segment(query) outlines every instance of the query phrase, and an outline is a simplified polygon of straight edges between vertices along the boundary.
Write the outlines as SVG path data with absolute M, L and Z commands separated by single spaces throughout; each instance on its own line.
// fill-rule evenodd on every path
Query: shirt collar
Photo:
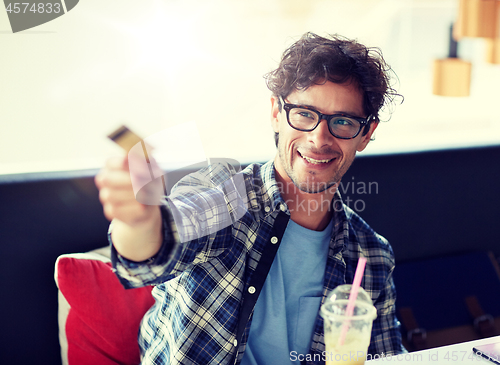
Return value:
M 332 236 L 333 246 L 346 247 L 349 234 L 348 212 L 347 212 L 343 203 L 341 195 L 337 189 L 332 202 L 332 208 L 334 213 L 332 218 L 333 222 Z
M 276 175 L 274 165 L 274 161 L 272 160 L 263 165 L 261 168 L 261 174 L 263 181 L 264 210 L 268 213 L 270 213 L 276 210 L 281 210 L 290 215 L 288 208 L 280 192 L 278 184 L 276 180 Z

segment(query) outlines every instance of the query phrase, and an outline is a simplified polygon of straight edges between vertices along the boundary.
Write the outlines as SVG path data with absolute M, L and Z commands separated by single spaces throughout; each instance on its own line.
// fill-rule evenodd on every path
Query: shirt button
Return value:
M 278 238 L 274 236 L 271 238 L 271 243 L 274 244 L 276 244 L 278 242 Z
M 248 291 L 250 294 L 254 294 L 256 291 L 255 287 L 254 286 L 250 286 L 248 289 Z
M 237 339 L 234 339 L 233 344 L 235 347 L 239 344 L 238 343 Z
M 264 209 L 266 213 L 270 212 L 271 208 L 268 206 L 267 205 Z

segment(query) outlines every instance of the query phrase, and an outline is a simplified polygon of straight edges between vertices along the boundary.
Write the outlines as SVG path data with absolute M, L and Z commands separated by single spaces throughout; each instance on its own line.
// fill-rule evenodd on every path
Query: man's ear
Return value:
M 369 128 L 370 128 L 367 134 L 366 135 L 362 135 L 362 137 L 356 149 L 359 152 L 363 151 L 371 140 L 373 134 L 378 126 L 379 123 L 380 122 L 376 121 L 371 123 Z
M 275 133 L 279 133 L 279 117 L 280 113 L 279 106 L 279 102 L 277 97 L 273 95 L 271 98 L 271 121 L 272 127 Z

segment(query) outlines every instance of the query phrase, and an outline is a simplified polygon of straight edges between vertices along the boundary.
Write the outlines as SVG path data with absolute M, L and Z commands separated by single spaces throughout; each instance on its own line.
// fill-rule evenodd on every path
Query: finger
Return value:
M 143 219 L 147 208 L 143 205 L 136 202 L 135 204 L 104 204 L 103 209 L 105 217 L 109 220 L 117 219 L 127 224 L 131 225 Z
M 126 156 L 116 156 L 110 158 L 106 160 L 105 165 L 98 173 L 94 178 L 94 182 L 99 189 L 104 186 L 108 178 L 108 173 L 113 172 L 120 171 L 128 173 L 128 165 L 126 162 Z
M 123 155 L 119 156 L 114 156 L 106 160 L 105 167 L 110 170 L 128 170 L 128 156 L 126 155 Z
M 99 200 L 104 204 L 128 204 L 136 202 L 136 197 L 131 189 L 118 189 L 102 188 L 99 192 Z
M 165 196 L 165 192 L 162 179 L 160 177 L 159 179 L 155 179 L 144 185 L 144 187 L 137 191 L 134 191 L 136 196 L 137 201 L 143 204 L 148 205 L 162 205 L 162 200 Z
M 127 167 L 129 170 L 133 181 L 137 183 L 136 186 L 142 182 L 148 182 L 157 176 L 155 176 L 155 172 L 160 174 L 158 176 L 162 176 L 160 170 L 155 167 L 155 171 L 152 166 L 156 166 L 151 164 L 152 159 L 150 158 L 146 159 L 145 154 L 140 155 L 132 151 L 128 154 L 127 163 Z
M 103 169 L 96 177 L 96 183 L 98 187 L 103 188 L 103 187 L 118 188 L 132 189 L 132 184 L 131 180 L 130 175 L 127 171 Z

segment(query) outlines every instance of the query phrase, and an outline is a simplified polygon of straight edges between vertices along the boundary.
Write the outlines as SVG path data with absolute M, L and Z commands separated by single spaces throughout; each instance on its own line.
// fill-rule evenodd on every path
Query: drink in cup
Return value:
M 373 321 L 376 317 L 376 309 L 372 304 L 371 299 L 363 288 L 358 289 L 357 297 L 353 309 L 352 316 L 346 315 L 351 289 L 351 285 L 347 284 L 338 286 L 329 294 L 321 308 L 321 314 L 324 319 L 325 353 L 324 357 L 327 365 L 336 363 L 355 365 L 360 365 L 365 363 L 368 347 L 370 342 L 372 325 Z

